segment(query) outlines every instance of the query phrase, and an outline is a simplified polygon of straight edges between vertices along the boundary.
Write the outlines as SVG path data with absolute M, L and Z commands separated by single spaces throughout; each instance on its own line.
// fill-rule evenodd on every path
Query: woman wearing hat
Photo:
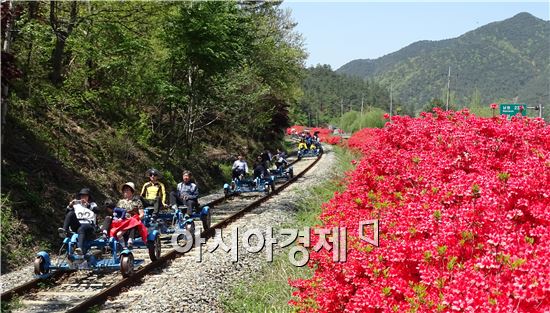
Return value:
M 117 207 L 126 210 L 126 219 L 113 220 L 110 231 L 110 236 L 117 237 L 123 249 L 127 248 L 124 237 L 128 232 L 128 246 L 132 246 L 135 235 L 135 230 L 138 230 L 145 244 L 147 240 L 147 229 L 141 222 L 141 220 L 144 216 L 143 204 L 139 198 L 135 196 L 135 186 L 133 182 L 128 182 L 122 186 L 122 190 L 123 198 L 117 202 Z
M 78 248 L 74 250 L 77 253 L 86 253 L 87 247 L 84 245 L 85 241 L 92 240 L 94 239 L 94 233 L 97 222 L 96 216 L 98 212 L 98 206 L 93 200 L 89 188 L 83 188 L 68 205 L 63 227 L 58 229 L 60 236 L 70 236 L 71 232 L 78 232 Z

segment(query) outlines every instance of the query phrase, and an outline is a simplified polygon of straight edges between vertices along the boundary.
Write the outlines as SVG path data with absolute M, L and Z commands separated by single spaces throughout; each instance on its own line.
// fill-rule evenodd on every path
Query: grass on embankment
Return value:
M 287 303 L 291 299 L 293 290 L 288 283 L 288 279 L 294 279 L 311 277 L 313 272 L 308 266 L 298 267 L 292 265 L 288 259 L 288 252 L 292 244 L 274 258 L 273 263 L 266 263 L 262 270 L 255 274 L 247 280 L 237 283 L 227 297 L 222 300 L 225 311 L 232 312 L 290 312 L 294 310 Z M 343 177 L 345 172 L 354 168 L 350 161 L 359 157 L 346 149 L 334 147 L 337 158 L 337 162 L 334 172 L 324 181 L 307 192 L 297 204 L 297 212 L 294 223 L 284 226 L 296 229 L 302 229 L 307 226 L 313 226 L 319 224 L 319 216 L 321 212 L 321 204 L 331 199 L 336 191 L 343 191 L 344 187 L 339 184 Z M 298 259 L 302 256 L 297 254 Z

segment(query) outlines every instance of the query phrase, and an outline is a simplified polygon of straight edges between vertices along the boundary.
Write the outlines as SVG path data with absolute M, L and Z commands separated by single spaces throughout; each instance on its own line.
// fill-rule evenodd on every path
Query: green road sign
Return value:
M 501 104 L 500 105 L 500 112 L 501 116 L 502 114 L 510 116 L 514 116 L 518 114 L 519 112 L 522 116 L 526 116 L 527 112 L 527 106 L 524 104 L 507 104 L 503 103 Z

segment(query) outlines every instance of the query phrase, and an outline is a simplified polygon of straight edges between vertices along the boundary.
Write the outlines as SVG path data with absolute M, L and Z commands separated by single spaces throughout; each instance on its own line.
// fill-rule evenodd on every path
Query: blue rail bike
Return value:
M 270 170 L 270 174 L 273 176 L 275 181 L 280 181 L 282 180 L 287 181 L 294 177 L 294 173 L 293 168 L 292 166 L 281 165 L 275 169 Z
M 122 249 L 115 238 L 89 240 L 84 243 L 88 246 L 87 253 L 83 255 L 75 252 L 78 240 L 78 233 L 71 233 L 69 237 L 64 238 L 56 261 L 52 260 L 47 251 L 39 251 L 34 261 L 34 272 L 37 277 L 46 277 L 57 271 L 88 270 L 99 270 L 103 269 L 114 270 L 120 270 L 123 277 L 131 276 L 134 272 L 135 267 L 144 262 L 144 259 L 134 259 L 134 255 L 130 249 Z
M 148 228 L 147 243 L 144 243 L 140 237 L 134 240 L 132 249 L 127 248 L 123 249 L 114 236 L 110 238 L 105 237 L 84 241 L 84 247 L 80 250 L 88 251 L 84 254 L 76 252 L 79 234 L 71 231 L 67 237 L 64 232 L 59 234 L 63 239 L 58 255 L 54 262 L 47 251 L 40 251 L 37 255 L 34 261 L 34 273 L 38 276 L 47 276 L 56 271 L 89 270 L 101 270 L 105 269 L 116 270 L 120 270 L 123 276 L 127 277 L 132 275 L 136 266 L 144 262 L 144 259 L 135 259 L 131 250 L 137 248 L 147 248 L 152 261 L 157 260 L 160 256 L 160 233 L 155 229 Z M 75 210 L 79 210 L 80 203 L 74 204 Z
M 310 145 L 308 149 L 302 149 L 298 150 L 297 155 L 297 159 L 300 160 L 304 158 L 309 158 L 318 157 L 323 152 L 322 145 L 319 143 L 315 144 Z
M 191 240 L 194 238 L 187 238 L 186 229 L 189 235 L 190 234 L 194 235 L 196 230 L 195 223 L 196 220 L 201 220 L 204 229 L 208 229 L 211 227 L 212 215 L 211 210 L 209 206 L 198 206 L 200 209 L 194 212 L 190 215 L 186 217 L 187 206 L 183 205 L 180 205 L 173 208 L 173 212 L 161 212 L 154 218 L 152 214 L 154 208 L 150 207 L 145 209 L 145 215 L 143 222 L 149 231 L 156 231 L 160 234 L 167 234 L 182 233 L 184 236 L 183 240 Z M 160 237 L 158 240 L 160 243 Z
M 225 196 L 227 197 L 244 193 L 252 193 L 252 192 L 269 194 L 275 190 L 275 176 L 273 175 L 266 176 L 262 175 L 260 177 L 252 178 L 245 178 L 242 174 L 238 178 L 234 178 L 230 183 L 225 183 L 223 188 Z

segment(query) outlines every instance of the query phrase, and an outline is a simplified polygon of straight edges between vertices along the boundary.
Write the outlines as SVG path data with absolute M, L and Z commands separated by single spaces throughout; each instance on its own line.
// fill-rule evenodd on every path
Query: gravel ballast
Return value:
M 100 309 L 104 312 L 223 312 L 222 305 L 220 299 L 229 294 L 234 284 L 247 279 L 267 264 L 266 247 L 257 253 L 248 253 L 242 243 L 244 235 L 247 230 L 258 229 L 265 237 L 266 229 L 271 226 L 274 230 L 272 235 L 280 241 L 283 237 L 277 234 L 276 228 L 293 223 L 296 212 L 295 203 L 304 196 L 304 192 L 331 176 L 336 157 L 329 146 L 318 163 L 296 182 L 271 199 L 233 223 L 223 230 L 223 241 L 226 245 L 231 246 L 232 231 L 238 227 L 239 237 L 238 262 L 232 262 L 232 252 L 225 252 L 219 247 L 213 252 L 208 252 L 215 246 L 216 238 L 211 238 L 202 248 L 202 261 L 197 263 L 198 249 L 196 248 L 187 254 L 174 260 L 167 266 L 145 277 L 142 284 L 131 287 L 128 291 L 105 303 Z M 256 237 L 252 235 L 250 242 L 254 247 Z M 281 250 L 275 243 L 273 254 Z

